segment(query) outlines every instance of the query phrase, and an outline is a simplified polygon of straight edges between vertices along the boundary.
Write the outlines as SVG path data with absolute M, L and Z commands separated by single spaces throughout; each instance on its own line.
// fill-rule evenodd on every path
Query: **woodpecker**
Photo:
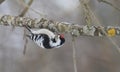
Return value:
M 27 37 L 36 43 L 39 47 L 47 49 L 58 48 L 62 46 L 65 42 L 65 39 L 63 34 L 57 34 L 57 35 L 51 31 L 47 29 L 43 28 L 44 29 L 32 29 L 27 25 L 25 25 L 26 29 L 31 33 L 25 36 L 27 36 Z

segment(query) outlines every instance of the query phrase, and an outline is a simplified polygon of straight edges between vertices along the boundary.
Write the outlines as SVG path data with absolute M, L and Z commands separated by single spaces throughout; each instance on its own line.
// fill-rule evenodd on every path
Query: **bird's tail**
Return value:
M 31 31 L 31 27 L 28 25 L 24 25 L 25 28 L 31 33 L 33 33 Z
M 26 33 L 26 37 L 27 37 L 31 39 L 31 37 L 33 34 L 31 30 L 31 27 L 28 25 L 24 25 L 24 27 L 31 33 L 27 34 Z

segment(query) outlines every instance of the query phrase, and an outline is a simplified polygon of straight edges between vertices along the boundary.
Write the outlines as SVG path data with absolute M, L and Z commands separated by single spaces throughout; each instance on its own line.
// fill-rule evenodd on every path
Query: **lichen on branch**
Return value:
M 106 36 L 105 31 L 106 32 L 108 36 L 113 36 L 120 35 L 120 27 L 106 26 L 108 27 L 96 26 L 92 26 L 84 25 L 86 26 L 81 26 L 77 24 L 73 24 L 65 22 L 59 22 L 51 20 L 49 20 L 44 18 L 36 19 L 38 18 L 31 19 L 33 18 L 22 17 L 16 16 L 6 15 L 2 15 L 4 16 L 0 16 L 0 25 L 9 26 L 7 25 L 11 26 L 15 26 L 24 27 L 24 25 L 28 25 L 32 28 L 46 28 L 54 32 L 65 33 L 69 33 L 74 36 Z M 104 29 L 105 32 L 103 32 Z

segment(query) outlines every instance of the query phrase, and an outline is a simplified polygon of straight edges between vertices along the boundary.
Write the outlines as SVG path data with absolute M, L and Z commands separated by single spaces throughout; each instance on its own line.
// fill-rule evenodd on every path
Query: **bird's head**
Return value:
M 65 43 L 65 38 L 63 34 L 59 34 L 59 37 L 61 41 L 61 42 L 60 46 L 61 45 Z
M 52 43 L 54 47 L 59 48 L 61 46 L 65 43 L 65 39 L 63 34 L 57 34 L 53 40 L 53 43 Z

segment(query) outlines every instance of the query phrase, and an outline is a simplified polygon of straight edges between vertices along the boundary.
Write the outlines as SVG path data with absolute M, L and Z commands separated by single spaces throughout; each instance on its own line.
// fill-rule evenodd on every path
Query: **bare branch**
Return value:
M 30 10 L 43 17 L 47 17 L 48 16 L 44 14 L 39 12 L 39 11 L 36 10 L 30 7 L 30 5 L 28 5 L 23 2 L 21 2 L 17 0 L 17 2 L 26 8 L 28 8 Z M 32 1 L 28 2 L 32 4 Z
M 6 0 L 0 0 L 0 4 L 4 2 Z
M 85 21 L 88 26 L 90 26 L 90 24 L 92 24 L 91 12 L 90 14 L 90 12 L 88 2 L 89 4 L 89 0 L 79 0 L 80 3 L 83 10 L 84 16 Z
M 31 0 L 27 3 L 29 4 L 27 5 L 19 16 L 22 17 L 26 14 L 29 9 L 29 8 L 33 2 L 33 0 Z
M 26 4 L 24 9 L 19 16 L 22 17 L 26 14 L 30 7 L 33 2 L 33 0 L 29 0 L 28 4 Z M 26 30 L 24 28 L 24 34 L 23 39 L 25 39 L 25 41 L 23 53 L 25 55 L 27 47 L 27 43 L 28 43 L 26 36 Z M 25 4 L 24 2 L 23 4 Z M 13 25 L 13 27 L 14 27 L 14 26 Z
M 76 37 L 72 36 L 72 42 L 73 54 L 73 60 L 74 68 L 74 72 L 78 72 L 77 69 L 77 61 L 76 58 L 77 60 L 76 55 L 76 51 L 75 47 L 76 49 L 75 44 L 75 38 Z
M 120 11 L 120 8 L 117 7 L 111 3 L 105 0 L 98 0 L 98 2 L 102 2 L 111 6 L 117 10 Z
M 111 27 L 111 26 L 107 26 L 107 27 L 101 27 L 102 26 L 99 20 L 98 20 L 98 18 L 96 17 L 95 13 L 91 10 L 90 6 L 88 4 L 90 0 L 79 0 L 81 2 L 81 5 L 83 5 L 83 9 L 86 14 L 85 15 L 88 18 L 88 22 L 86 21 L 87 24 L 88 24 L 89 27 L 90 25 L 87 23 L 90 22 L 92 24 L 92 21 L 95 21 L 95 24 L 99 26 L 96 28 L 96 30 L 93 32 L 95 35 L 94 35 L 95 36 L 96 34 L 99 34 L 99 35 L 96 36 L 101 36 L 100 34 L 102 34 L 102 36 L 107 36 L 107 37 L 115 47 L 120 52 L 120 49 L 119 46 L 114 41 L 115 40 L 111 39 L 111 36 L 119 35 L 119 29 L 120 29 L 120 27 Z M 104 1 L 104 0 L 99 0 L 99 1 Z M 109 4 L 109 2 L 107 2 Z M 90 29 L 91 27 L 89 28 Z M 87 14 L 87 13 L 89 13 Z M 93 20 L 91 21 L 91 20 Z M 95 32 L 96 31 L 96 33 Z M 111 4 L 112 5 L 112 4 Z M 89 19 L 90 18 L 90 19 Z M 90 21 L 89 20 L 90 20 Z M 100 27 L 100 28 L 99 27 Z M 84 29 L 84 28 L 83 28 Z M 97 32 L 98 31 L 98 32 Z

